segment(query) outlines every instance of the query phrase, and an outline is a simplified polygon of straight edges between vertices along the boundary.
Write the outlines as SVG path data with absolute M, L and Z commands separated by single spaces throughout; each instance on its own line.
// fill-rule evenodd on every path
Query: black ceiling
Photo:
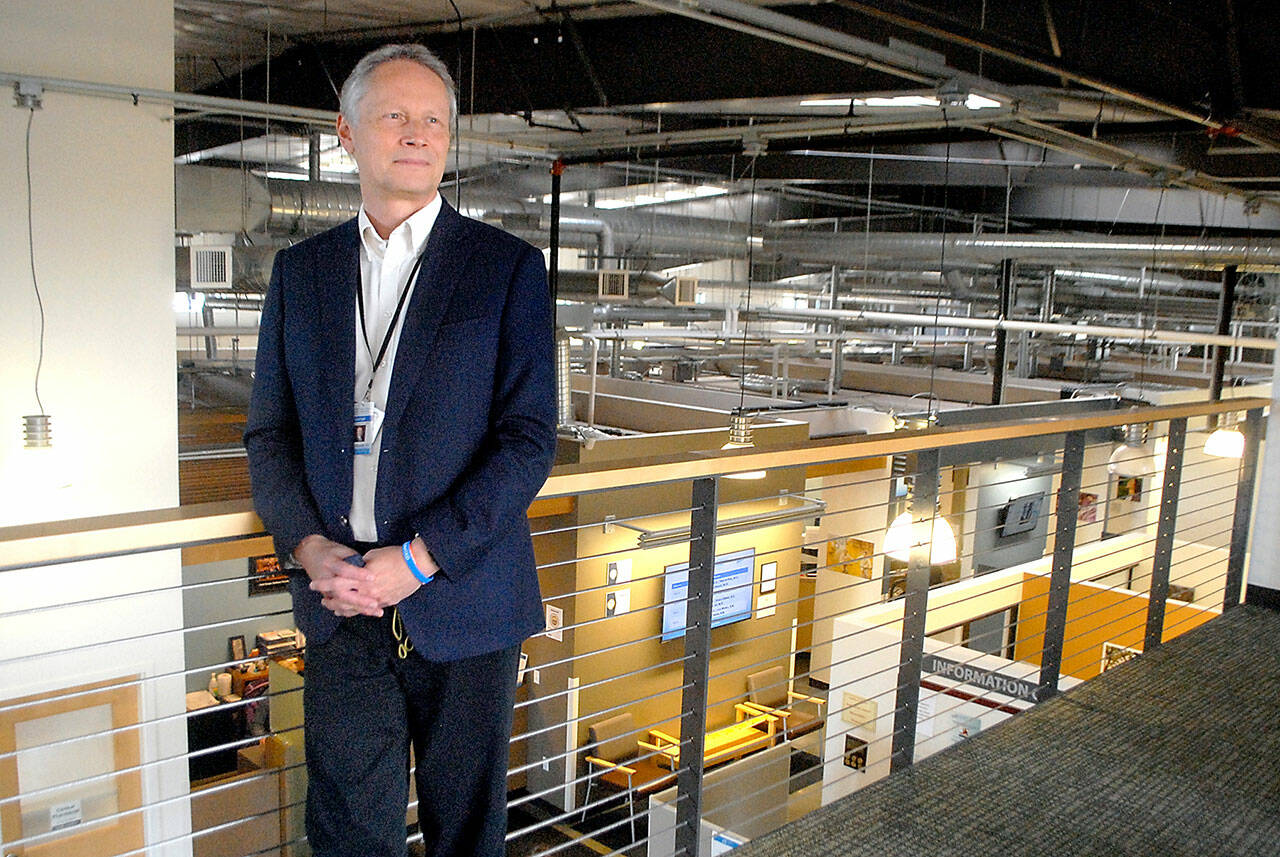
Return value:
M 1280 157 L 1264 154 L 1227 158 L 1209 155 L 1210 148 L 1230 142 L 1237 126 L 1280 141 L 1280 94 L 1280 1 L 1260 0 L 836 0 L 822 4 L 778 6 L 776 11 L 884 45 L 893 37 L 944 54 L 950 66 L 1008 86 L 1037 86 L 1097 94 L 1098 86 L 1131 92 L 1206 119 L 1208 124 L 1178 119 L 1137 125 L 1079 123 L 1071 129 L 1090 138 L 1130 145 L 1136 141 L 1161 146 L 1179 164 L 1216 175 L 1280 177 Z M 571 16 L 552 5 L 545 8 L 545 23 L 529 26 L 441 31 L 439 27 L 397 37 L 425 42 L 459 70 L 461 112 L 529 115 L 534 110 L 574 110 L 655 103 L 877 91 L 909 88 L 903 79 L 706 23 L 615 4 L 612 17 Z M 205 90 L 205 94 L 336 110 L 336 87 L 361 55 L 387 38 L 355 39 L 348 34 L 342 42 L 302 41 L 271 61 L 252 68 Z M 759 167 L 761 177 L 775 180 L 802 177 L 836 188 L 864 181 L 864 167 L 853 161 L 796 154 L 795 149 L 818 148 L 829 151 L 998 144 L 981 131 L 946 129 L 905 134 L 773 143 Z M 179 154 L 229 142 L 261 128 L 194 119 L 178 126 L 175 145 Z M 1004 171 L 956 168 L 950 183 L 980 209 L 991 208 L 982 200 L 1009 179 Z M 940 204 L 939 193 L 926 185 L 944 180 L 938 169 L 916 167 L 906 192 L 915 202 Z M 674 166 L 722 170 L 727 159 L 712 151 L 664 152 Z M 722 124 L 724 116 L 663 117 L 664 128 Z M 1106 169 L 1071 178 L 1107 185 Z M 891 168 L 880 177 L 891 184 Z

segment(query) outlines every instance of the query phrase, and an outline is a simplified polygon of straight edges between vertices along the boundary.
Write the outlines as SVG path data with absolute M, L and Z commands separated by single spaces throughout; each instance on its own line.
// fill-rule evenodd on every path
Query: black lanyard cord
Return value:
M 365 394 L 366 399 L 373 385 L 373 380 L 382 364 L 409 292 L 422 266 L 426 253 L 425 247 L 417 258 L 402 289 L 394 311 L 375 358 L 369 342 L 363 293 L 362 271 L 358 271 L 357 288 L 357 300 L 363 340 L 373 362 L 369 384 Z

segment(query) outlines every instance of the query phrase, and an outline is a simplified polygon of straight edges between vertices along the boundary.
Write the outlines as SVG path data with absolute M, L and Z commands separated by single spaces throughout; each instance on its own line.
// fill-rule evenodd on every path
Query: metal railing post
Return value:
M 1248 411 L 1242 430 L 1245 440 L 1245 446 L 1238 475 L 1237 489 L 1226 575 L 1223 607 L 1225 611 L 1240 605 L 1243 586 L 1245 558 L 1248 545 L 1263 425 L 1263 409 L 1257 408 Z
M 930 560 L 933 517 L 939 513 L 937 509 L 940 451 L 933 449 L 919 452 L 910 510 L 914 522 L 924 521 L 930 537 L 918 545 L 913 535 L 903 603 L 903 618 L 890 769 L 893 773 L 910 766 L 913 762 L 927 604 L 930 581 Z
M 1052 569 L 1045 621 L 1042 660 L 1037 697 L 1038 702 L 1055 695 L 1058 691 L 1068 606 L 1085 445 L 1085 431 L 1067 433 L 1065 440 L 1061 476 L 1056 505 L 1056 526 Z
M 1174 540 L 1187 422 L 1186 418 L 1170 419 L 1164 478 L 1153 560 L 1152 577 L 1149 593 L 1149 604 L 1143 652 L 1150 652 L 1159 646 L 1162 641 Z
M 677 781 L 675 852 L 690 857 L 699 857 L 699 844 L 710 653 L 718 481 L 717 477 L 704 477 L 694 481 L 692 491 L 691 533 L 684 642 L 683 688 L 681 706 L 680 748 Z

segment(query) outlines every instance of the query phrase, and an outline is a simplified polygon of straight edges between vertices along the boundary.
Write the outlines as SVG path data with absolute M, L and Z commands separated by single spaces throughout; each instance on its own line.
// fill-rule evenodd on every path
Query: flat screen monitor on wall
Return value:
M 1010 500 L 999 512 L 999 536 L 1006 537 L 1032 531 L 1036 528 L 1045 499 L 1045 492 L 1037 492 Z
M 716 556 L 714 567 L 711 628 L 718 627 L 750 618 L 754 585 L 754 564 L 755 553 L 753 548 Z M 687 623 L 688 562 L 667 566 L 664 571 L 664 605 L 662 615 L 662 640 L 667 641 L 683 637 Z

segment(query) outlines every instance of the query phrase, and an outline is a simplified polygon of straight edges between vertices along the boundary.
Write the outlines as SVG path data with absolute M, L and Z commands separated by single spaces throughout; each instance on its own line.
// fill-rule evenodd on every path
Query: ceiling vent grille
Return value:
M 681 306 L 688 306 L 695 305 L 697 295 L 699 280 L 697 277 L 687 277 L 681 276 L 675 278 L 675 295 L 674 304 Z
M 602 300 L 617 301 L 626 301 L 629 297 L 629 286 L 630 272 L 622 270 L 607 270 L 599 272 L 598 289 L 598 298 Z
M 232 248 L 228 246 L 192 246 L 190 253 L 190 266 L 191 288 L 197 290 L 230 290 L 232 285 Z

